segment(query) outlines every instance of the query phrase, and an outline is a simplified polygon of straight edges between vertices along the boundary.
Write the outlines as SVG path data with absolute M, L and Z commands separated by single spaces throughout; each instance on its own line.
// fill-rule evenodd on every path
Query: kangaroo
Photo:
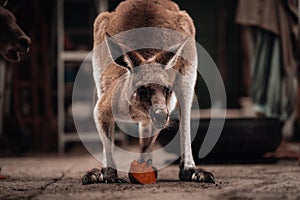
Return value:
M 0 55 L 6 60 L 10 62 L 16 62 L 20 61 L 22 55 L 28 52 L 31 42 L 30 38 L 26 35 L 16 22 L 16 19 L 12 13 L 8 10 L 3 7 L 8 2 L 6 1 L 1 0 L 0 3 Z
M 181 157 L 179 177 L 180 181 L 190 181 L 214 183 L 214 177 L 211 173 L 201 169 L 197 169 L 192 155 L 190 129 L 190 113 L 197 73 L 197 57 L 194 42 L 190 42 L 189 38 L 195 39 L 195 28 L 192 20 L 186 12 L 179 9 L 178 5 L 169 0 L 127 0 L 119 4 L 114 12 L 106 12 L 101 14 L 94 20 L 94 30 L 93 72 L 98 96 L 98 100 L 95 106 L 94 115 L 96 126 L 103 144 L 104 165 L 101 170 L 93 169 L 84 176 L 82 182 L 84 184 L 99 182 L 109 183 L 124 182 L 124 180 L 119 179 L 112 153 L 113 149 L 113 129 L 114 121 L 129 119 L 139 124 L 139 130 L 141 157 L 139 161 L 151 163 L 151 155 L 149 151 L 157 136 L 160 130 L 169 125 L 170 113 L 175 107 L 177 98 L 182 98 L 180 106 L 180 121 Z M 174 40 L 175 44 L 169 47 L 170 51 L 155 49 L 142 49 L 127 51 L 137 38 L 126 38 L 121 41 L 116 40 L 113 36 L 122 32 L 143 27 L 156 27 L 174 30 L 186 35 L 187 39 L 183 39 L 179 42 Z M 102 64 L 103 60 L 96 47 L 105 41 L 109 59 L 113 60 L 105 69 Z M 193 65 L 185 61 L 180 55 L 186 49 L 192 49 L 191 57 Z M 169 39 L 168 36 L 152 35 L 158 37 L 162 43 Z M 176 79 L 176 88 L 169 84 Z M 125 52 L 120 58 L 115 52 Z M 129 115 L 123 113 L 127 108 Z M 147 80 L 155 80 L 153 84 Z M 148 40 L 141 35 L 142 40 Z

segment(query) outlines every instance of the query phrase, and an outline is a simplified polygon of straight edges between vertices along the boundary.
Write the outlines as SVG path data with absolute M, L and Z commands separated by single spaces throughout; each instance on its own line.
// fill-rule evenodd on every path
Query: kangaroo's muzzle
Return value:
M 166 125 L 169 119 L 169 113 L 165 105 L 163 105 L 155 104 L 157 105 L 153 105 L 150 109 L 150 117 L 153 124 L 158 128 L 164 128 Z

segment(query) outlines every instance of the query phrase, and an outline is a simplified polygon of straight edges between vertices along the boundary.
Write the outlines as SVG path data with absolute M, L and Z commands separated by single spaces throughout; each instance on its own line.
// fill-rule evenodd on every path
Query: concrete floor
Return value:
M 158 183 L 150 185 L 116 184 L 103 184 L 81 185 L 81 178 L 86 171 L 99 165 L 97 161 L 87 154 L 81 154 L 77 156 L 73 155 L 62 157 L 51 156 L 46 156 L 15 158 L 0 158 L 1 174 L 10 176 L 9 178 L 0 180 L 0 199 L 108 199 L 165 199 L 163 200 L 184 198 L 189 199 L 300 199 L 300 168 L 296 161 L 287 161 L 269 165 L 210 165 L 204 167 L 215 175 L 217 184 L 190 183 L 178 181 L 178 167 L 173 165 L 159 171 L 159 176 Z M 121 176 L 126 176 L 126 174 L 121 174 Z

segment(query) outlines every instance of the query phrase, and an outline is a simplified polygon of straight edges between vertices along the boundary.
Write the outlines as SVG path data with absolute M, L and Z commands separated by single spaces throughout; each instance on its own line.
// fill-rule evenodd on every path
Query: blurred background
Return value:
M 299 3 L 294 0 L 266 0 L 256 1 L 230 0 L 222 1 L 218 0 L 200 1 L 186 0 L 182 1 L 176 0 L 181 9 L 187 11 L 194 21 L 197 31 L 196 39 L 209 53 L 218 67 L 224 81 L 227 97 L 227 117 L 222 135 L 214 150 L 210 155 L 212 159 L 229 157 L 230 161 L 242 158 L 248 158 L 261 159 L 265 153 L 276 150 L 283 139 L 294 145 L 283 148 L 289 153 L 283 156 L 296 157 L 292 152 L 300 152 L 298 143 L 300 139 L 299 127 L 300 123 L 300 100 L 296 98 L 298 94 L 298 70 L 300 54 L 297 50 L 299 46 Z M 0 70 L 0 156 L 10 156 L 43 153 L 67 153 L 82 146 L 76 131 L 71 111 L 72 101 L 72 91 L 76 75 L 83 60 L 92 49 L 93 41 L 93 21 L 98 14 L 105 11 L 113 11 L 121 0 L 68 0 L 50 1 L 28 0 L 9 0 L 7 7 L 16 17 L 17 22 L 24 31 L 32 40 L 31 50 L 20 63 L 8 63 L 1 59 Z M 193 144 L 195 149 L 199 148 L 203 140 L 203 134 L 209 123 L 210 98 L 205 84 L 199 75 L 196 87 L 196 93 L 200 106 L 204 114 L 203 120 L 196 116 L 191 122 L 200 120 L 199 134 Z M 121 145 L 137 142 L 134 138 L 119 136 L 116 141 Z M 168 138 L 161 137 L 159 142 L 163 145 L 168 144 Z M 82 112 L 91 112 L 88 107 L 81 105 Z M 177 127 L 166 131 L 171 135 L 175 133 Z M 274 55 L 277 48 L 279 53 Z M 269 100 L 276 99 L 275 103 Z

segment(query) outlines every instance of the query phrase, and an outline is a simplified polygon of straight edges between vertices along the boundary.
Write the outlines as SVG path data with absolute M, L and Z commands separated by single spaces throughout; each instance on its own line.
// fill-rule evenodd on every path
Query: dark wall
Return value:
M 220 0 L 201 1 L 185 0 L 186 1 L 175 0 L 179 5 L 182 10 L 186 10 L 190 15 L 194 21 L 197 33 L 196 39 L 199 44 L 205 48 L 219 68 L 224 81 L 226 90 L 228 107 L 231 108 L 235 108 L 239 107 L 239 98 L 243 92 L 242 80 L 240 62 L 240 32 L 239 28 L 234 21 L 237 1 L 235 0 L 220 1 Z M 199 76 L 196 88 L 196 92 L 198 96 L 201 107 L 210 107 L 210 98 L 205 84 Z

